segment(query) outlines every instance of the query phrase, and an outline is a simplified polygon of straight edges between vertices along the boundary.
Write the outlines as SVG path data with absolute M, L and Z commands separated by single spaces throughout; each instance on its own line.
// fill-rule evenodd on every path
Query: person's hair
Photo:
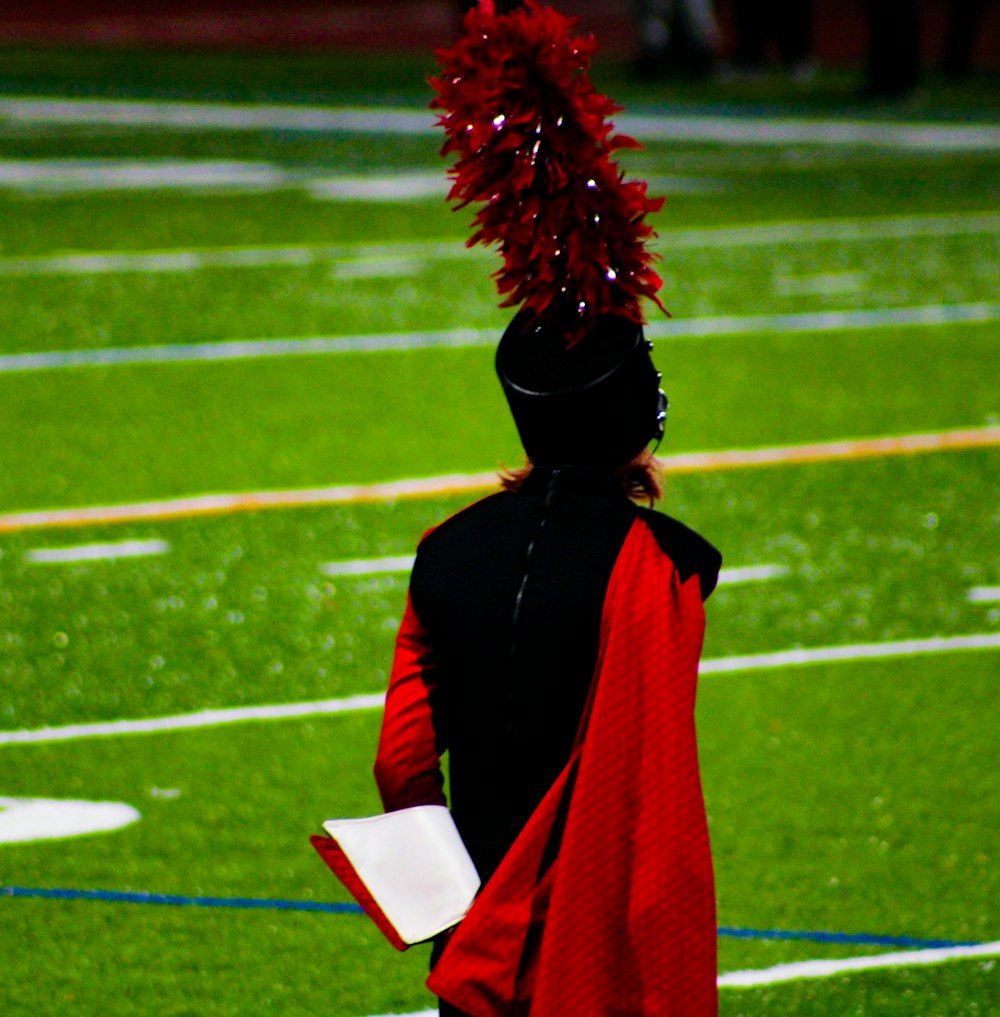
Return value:
M 650 450 L 645 449 L 627 463 L 611 471 L 628 497 L 636 501 L 646 501 L 651 508 L 664 494 L 663 466 Z M 535 468 L 529 459 L 524 466 L 515 468 L 502 468 L 499 474 L 501 485 L 505 491 L 518 492 Z

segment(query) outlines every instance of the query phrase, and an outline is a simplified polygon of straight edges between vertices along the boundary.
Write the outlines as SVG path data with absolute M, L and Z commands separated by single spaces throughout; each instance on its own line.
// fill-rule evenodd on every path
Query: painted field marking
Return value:
M 0 885 L 0 897 L 82 900 L 105 902 L 207 907 L 227 907 L 322 912 L 341 914 L 364 915 L 363 909 L 356 903 L 323 902 L 295 899 L 193 896 L 161 894 L 145 891 L 88 890 L 71 888 L 35 888 Z M 774 941 L 809 941 L 827 943 L 864 945 L 885 945 L 924 950 L 983 946 L 982 942 L 919 938 L 907 936 L 803 930 L 759 929 L 718 926 L 718 937 Z
M 0 513 L 0 533 L 40 528 L 80 526 L 191 517 L 278 508 L 341 504 L 358 504 L 414 498 L 441 497 L 499 489 L 498 475 L 492 471 L 474 474 L 457 474 L 365 484 L 316 488 L 192 496 L 168 500 L 115 505 Z M 982 428 L 750 449 L 675 454 L 659 458 L 665 473 L 687 473 L 870 458 L 1000 446 L 1000 425 Z
M 0 731 L 0 744 L 31 744 L 75 740 L 87 738 L 145 734 L 205 728 L 245 722 L 285 720 L 384 708 L 385 691 L 379 693 L 308 702 L 216 709 L 163 717 L 79 724 L 20 731 Z
M 806 145 L 874 147 L 937 151 L 995 150 L 1000 147 L 1000 129 L 992 125 L 963 125 L 829 119 L 821 120 L 758 117 L 706 116 L 623 115 L 615 120 L 618 129 L 645 142 L 656 141 L 675 142 L 679 140 L 720 144 L 766 146 Z
M 374 174 L 366 177 L 302 177 L 286 179 L 281 186 L 304 186 L 311 198 L 322 201 L 381 202 L 425 201 L 429 199 L 442 200 L 446 198 L 451 182 L 443 171 L 437 172 L 423 172 Z M 686 176 L 649 174 L 646 181 L 652 192 L 674 196 L 724 193 L 733 189 L 732 181 L 695 175 Z
M 149 159 L 112 160 L 106 159 L 0 160 L 0 188 L 39 193 L 61 194 L 88 191 L 108 191 L 173 188 L 196 189 L 223 187 L 269 189 L 296 183 L 295 177 L 277 165 L 261 162 L 203 160 Z
M 318 701 L 208 710 L 187 714 L 135 720 L 122 720 L 0 732 L 0 745 L 47 743 L 97 737 L 111 737 L 188 730 L 251 721 L 274 721 L 379 709 L 384 705 L 385 692 Z M 969 651 L 1000 650 L 1000 632 L 866 644 L 794 649 L 774 652 L 703 660 L 699 668 L 700 674 L 745 672 L 783 667 Z
M 352 177 L 331 177 L 310 180 L 306 185 L 309 195 L 317 200 L 364 201 L 372 202 L 393 201 L 401 202 L 426 200 L 436 198 L 443 201 L 447 195 L 450 185 L 443 169 L 439 171 L 368 175 Z
M 718 988 L 732 990 L 765 986 L 796 980 L 811 979 L 881 969 L 927 965 L 1000 955 L 1000 940 L 991 943 L 935 949 L 923 949 L 870 956 L 831 960 L 818 960 L 777 965 L 767 969 L 749 970 L 723 973 L 717 977 Z M 397 1016 L 399 1017 L 437 1017 L 437 1008 Z M 381 1017 L 397 1017 L 389 1014 Z
M 675 249 L 699 249 L 753 247 L 824 242 L 862 242 L 872 240 L 896 240 L 989 234 L 1000 232 L 1000 214 L 988 211 L 921 216 L 879 216 L 850 219 L 812 219 L 660 231 L 654 247 L 666 256 Z
M 0 843 L 23 843 L 41 840 L 58 839 L 117 830 L 138 821 L 142 817 L 138 811 L 126 803 L 57 799 L 0 797 Z
M 420 259 L 430 264 L 448 260 L 491 257 L 493 253 L 483 249 L 467 250 L 462 239 L 446 239 L 378 244 L 319 244 L 294 246 L 230 247 L 157 250 L 152 251 L 94 252 L 16 257 L 0 259 L 0 275 L 26 276 L 188 272 L 209 269 L 296 267 L 374 259 Z
M 377 1015 L 377 1017 L 439 1017 L 439 1010 L 436 1006 L 434 1009 L 425 1010 L 400 1014 L 393 1014 Z
M 334 263 L 330 269 L 331 277 L 339 281 L 362 280 L 388 278 L 402 278 L 415 276 L 427 270 L 427 264 L 417 259 L 360 259 Z
M 762 582 L 785 577 L 789 574 L 789 568 L 783 565 L 769 564 L 724 568 L 720 571 L 719 578 L 720 585 L 729 585 Z
M 399 574 L 408 573 L 412 568 L 415 561 L 415 555 L 404 555 L 369 559 L 350 559 L 325 563 L 320 566 L 320 571 L 331 577 L 360 577 L 383 574 Z M 767 581 L 786 576 L 790 570 L 785 566 L 781 565 L 766 564 L 762 565 L 725 568 L 720 571 L 719 582 L 728 585 Z
M 777 965 L 766 969 L 729 972 L 718 977 L 719 988 L 749 988 L 802 979 L 810 979 L 887 968 L 927 965 L 980 957 L 1000 956 L 1000 940 L 976 945 L 916 950 L 832 960 L 817 960 Z
M 0 885 L 0 897 L 40 898 L 44 900 L 86 900 L 117 904 L 156 904 L 180 907 L 224 907 L 292 911 L 317 911 L 332 914 L 365 914 L 359 904 L 308 900 L 284 900 L 273 897 L 191 897 L 178 894 L 163 894 L 146 891 L 100 890 L 79 890 L 61 887 L 21 887 Z M 978 948 L 992 944 L 958 942 L 951 940 L 926 940 L 908 936 L 884 936 L 868 933 L 831 933 L 786 929 L 732 929 L 720 925 L 717 931 L 719 938 L 733 937 L 738 939 L 811 941 L 821 943 L 848 943 L 872 946 L 904 946 L 923 951 Z
M 358 576 L 366 576 L 382 574 L 394 574 L 407 573 L 411 570 L 415 560 L 415 555 L 403 555 L 405 556 L 386 557 L 371 559 L 354 559 L 328 562 L 320 566 L 320 571 L 329 577 Z
M 324 200 L 377 201 L 407 201 L 436 197 L 444 200 L 449 186 L 444 168 L 429 172 L 371 174 L 363 177 L 340 177 L 259 161 L 148 158 L 144 159 L 100 159 L 0 160 L 0 188 L 38 194 L 49 194 L 167 188 L 174 189 L 236 188 L 256 191 L 297 188 L 304 188 L 311 196 Z
M 249 340 L 88 349 L 0 355 L 0 373 L 151 364 L 206 363 L 278 357 L 376 353 L 438 349 L 496 347 L 500 329 L 457 329 L 452 330 Z M 647 338 L 660 341 L 742 335 L 807 334 L 895 327 L 977 324 L 1000 321 L 1000 303 L 975 303 L 774 314 L 710 316 L 654 322 L 644 327 Z M 335 265 L 333 274 L 340 279 L 408 276 L 423 270 L 419 263 L 410 261 L 391 262 L 380 260 Z
M 970 588 L 967 592 L 967 598 L 970 602 L 981 603 L 990 603 L 1000 601 L 1000 586 L 982 586 Z
M 681 176 L 677 175 L 666 176 L 653 172 L 643 175 L 652 194 L 673 196 L 684 195 L 719 194 L 733 190 L 734 186 L 732 179 L 713 178 L 700 175 Z
M 167 554 L 171 547 L 167 541 L 155 539 L 153 540 L 131 540 L 108 543 L 96 543 L 56 548 L 40 548 L 26 551 L 24 556 L 26 561 L 37 564 L 65 564 L 94 561 L 102 561 Z
M 849 460 L 994 446 L 1000 444 L 1000 426 L 991 426 L 983 428 L 925 433 L 864 439 L 851 439 L 802 445 L 701 453 L 680 453 L 663 458 L 665 473 L 678 473 L 734 469 L 771 465 Z
M 456 329 L 441 331 L 393 333 L 346 336 L 224 341 L 209 343 L 107 348 L 0 355 L 0 373 L 98 366 L 102 367 L 141 364 L 199 363 L 293 356 L 367 353 L 495 346 L 499 330 Z M 345 278 L 373 278 L 382 276 L 408 274 L 408 269 L 399 269 L 400 261 L 392 265 L 382 260 L 345 267 Z M 360 274 L 353 275 L 355 268 L 360 268 Z M 335 271 L 339 278 L 341 271 L 339 266 Z
M 187 272 L 213 268 L 269 268 L 374 258 L 396 259 L 412 258 L 435 262 L 450 260 L 495 259 L 495 253 L 484 248 L 467 249 L 464 237 L 372 244 L 323 244 L 283 246 L 200 248 L 145 251 L 88 252 L 0 258 L 0 275 L 82 275 L 116 273 Z M 857 242 L 997 234 L 1000 230 L 1000 214 L 990 211 L 924 216 L 880 216 L 851 219 L 800 220 L 721 227 L 663 230 L 653 247 L 667 258 L 676 250 L 769 247 L 781 244 L 813 244 L 823 242 Z
M 940 304 L 773 314 L 721 315 L 653 322 L 644 329 L 649 338 L 659 340 L 704 337 L 783 333 L 817 333 L 908 326 L 931 326 L 984 323 L 1000 320 L 1000 303 L 983 301 L 958 304 Z
M 717 977 L 718 988 L 732 990 L 765 986 L 796 980 L 811 979 L 881 969 L 928 965 L 981 957 L 992 957 L 1000 955 L 1000 941 L 978 945 L 933 949 L 925 949 L 843 959 L 809 961 L 778 965 L 765 969 L 726 972 Z M 398 1017 L 437 1017 L 437 1008 L 409 1013 Z M 396 1015 L 382 1015 L 382 1017 L 396 1017 Z
M 27 898 L 173 906 L 211 907 L 319 912 L 339 914 L 363 914 L 361 907 L 352 903 L 339 903 L 263 898 L 227 898 L 199 896 L 172 895 L 138 891 L 83 890 L 66 888 L 33 888 L 14 886 L 0 886 L 0 897 Z
M 703 660 L 699 667 L 699 674 L 709 674 L 743 672 L 784 667 L 933 654 L 959 651 L 1000 650 L 1000 632 L 967 635 L 809 648 L 798 648 L 781 651 Z
M 773 287 L 776 295 L 781 296 L 816 295 L 828 296 L 833 294 L 858 292 L 865 287 L 868 277 L 867 273 L 859 272 L 839 272 L 835 273 L 821 273 L 804 276 L 779 276 L 774 279 Z
M 719 926 L 717 931 L 719 936 L 728 938 L 783 941 L 808 941 L 846 945 L 890 946 L 902 948 L 915 948 L 922 949 L 980 945 L 980 941 L 941 939 L 931 939 L 909 936 L 863 933 L 851 933 L 810 930 L 786 930 L 771 928 L 759 929 Z
M 385 107 L 347 108 L 270 104 L 266 105 L 55 98 L 15 97 L 0 100 L 0 121 L 40 123 L 168 127 L 181 130 L 284 130 L 355 133 L 370 135 L 438 135 L 435 117 L 427 111 Z M 719 116 L 624 115 L 615 119 L 617 129 L 643 140 L 687 141 L 747 145 L 801 145 L 882 147 L 938 151 L 997 150 L 1000 146 L 1000 128 L 985 124 L 900 123 L 880 121 Z
M 10 513 L 0 516 L 0 533 L 35 528 L 95 525 L 149 519 L 162 520 L 276 508 L 342 504 L 359 504 L 409 498 L 436 497 L 499 488 L 496 472 L 480 473 L 320 488 L 192 496 L 165 501 Z
M 258 105 L 188 102 L 14 97 L 0 100 L 0 121 L 87 125 L 163 127 L 179 130 L 218 130 L 251 131 L 290 130 L 308 132 L 338 132 L 371 135 L 433 135 L 438 133 L 435 116 L 428 112 L 387 107 L 349 108 L 269 104 Z
M 796 980 L 816 978 L 888 968 L 916 966 L 1000 955 L 1000 941 L 942 946 L 925 946 L 922 941 L 899 937 L 854 936 L 831 933 L 816 934 L 770 930 L 728 930 L 719 928 L 719 936 L 737 934 L 754 938 L 807 939 L 872 943 L 904 940 L 918 948 L 879 955 L 788 963 L 763 969 L 728 972 L 718 975 L 718 987 L 729 989 L 751 988 Z M 252 898 L 193 897 L 152 893 L 0 886 L 0 897 L 174 906 L 300 911 L 357 915 L 362 913 L 359 905 L 348 903 Z M 436 1017 L 437 1010 L 427 1010 L 397 1017 Z

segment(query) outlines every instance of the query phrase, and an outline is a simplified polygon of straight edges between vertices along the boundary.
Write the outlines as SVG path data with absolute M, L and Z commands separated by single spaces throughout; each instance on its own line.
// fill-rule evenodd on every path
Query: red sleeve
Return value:
M 415 612 L 408 595 L 406 609 L 398 634 L 374 772 L 386 812 L 417 805 L 446 804 L 439 756 L 444 749 L 433 721 L 431 699 L 436 690 L 434 659 L 428 634 Z

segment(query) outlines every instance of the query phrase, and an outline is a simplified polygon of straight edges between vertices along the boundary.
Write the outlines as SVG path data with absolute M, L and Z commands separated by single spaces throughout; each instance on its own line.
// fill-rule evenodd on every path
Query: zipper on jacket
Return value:
M 525 592 L 530 575 L 532 557 L 538 540 L 541 535 L 550 516 L 555 498 L 557 482 L 561 472 L 561 468 L 555 468 L 548 480 L 542 503 L 538 524 L 527 546 L 524 563 L 524 570 L 515 599 L 512 621 L 512 638 L 510 654 L 512 660 L 516 657 L 518 646 L 518 636 L 517 631 Z

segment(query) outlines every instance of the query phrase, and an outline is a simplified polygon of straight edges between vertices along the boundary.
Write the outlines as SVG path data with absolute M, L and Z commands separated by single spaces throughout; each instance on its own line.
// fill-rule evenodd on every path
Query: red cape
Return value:
M 618 557 L 605 598 L 596 673 L 573 756 L 452 938 L 426 983 L 433 993 L 477 1017 L 712 1017 L 717 1013 L 715 899 L 710 849 L 699 775 L 694 719 L 697 670 L 704 630 L 704 613 L 697 575 L 683 583 L 647 526 L 637 519 Z

